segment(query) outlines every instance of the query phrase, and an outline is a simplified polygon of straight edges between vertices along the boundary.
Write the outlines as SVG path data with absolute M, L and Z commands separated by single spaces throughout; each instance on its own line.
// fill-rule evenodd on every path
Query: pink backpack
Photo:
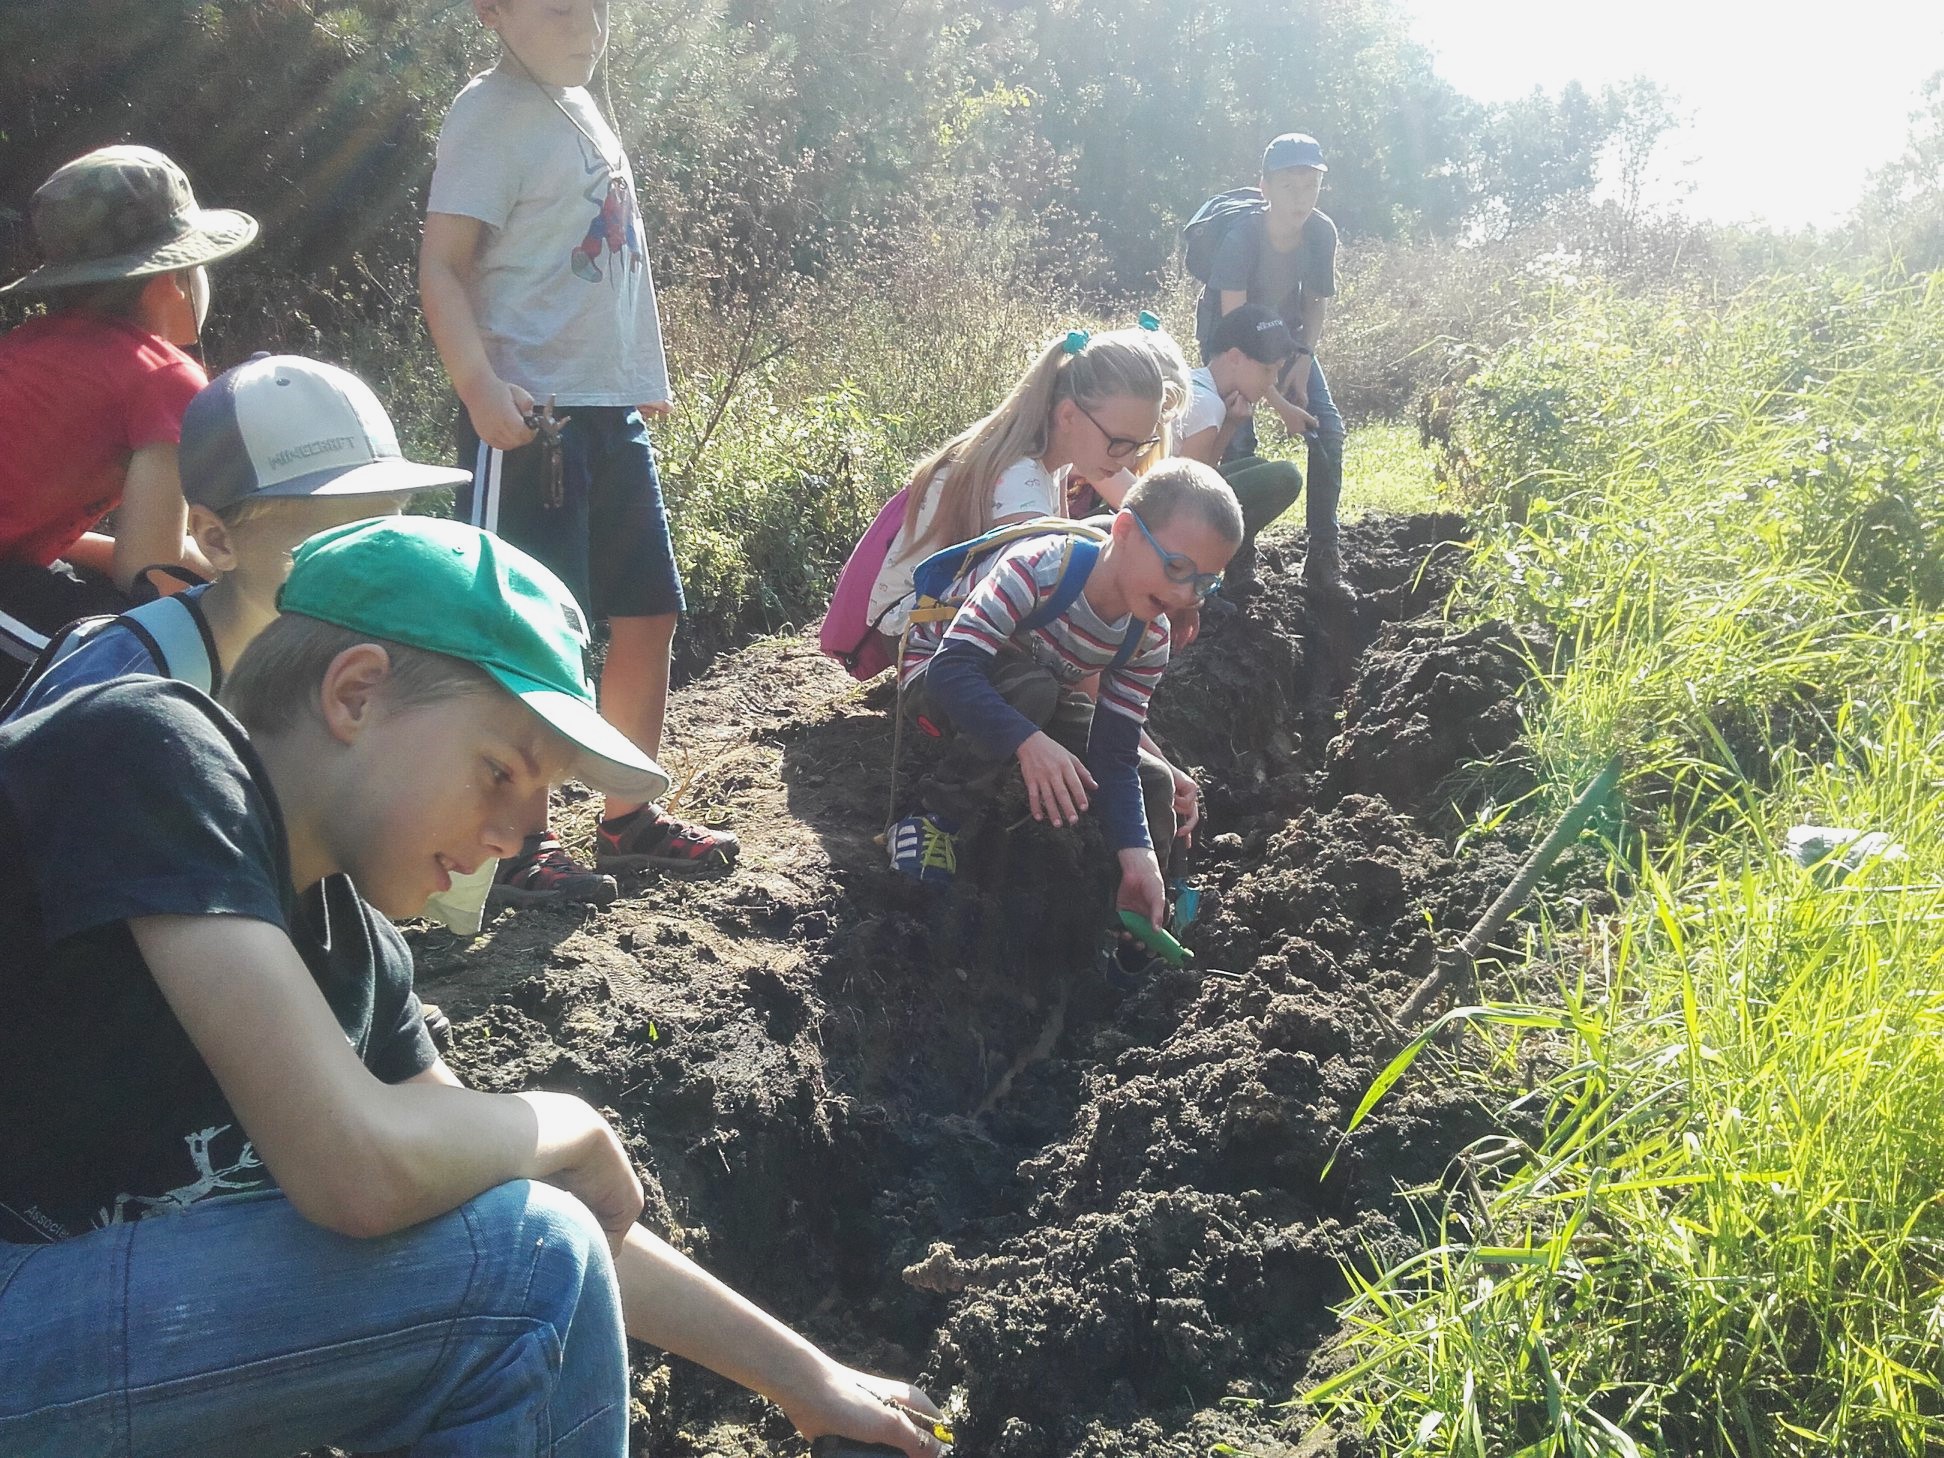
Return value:
M 891 665 L 891 658 L 868 614 L 870 597 L 895 539 L 904 526 L 908 491 L 902 488 L 888 500 L 858 542 L 838 575 L 829 609 L 820 629 L 820 651 L 840 662 L 853 677 L 866 682 Z

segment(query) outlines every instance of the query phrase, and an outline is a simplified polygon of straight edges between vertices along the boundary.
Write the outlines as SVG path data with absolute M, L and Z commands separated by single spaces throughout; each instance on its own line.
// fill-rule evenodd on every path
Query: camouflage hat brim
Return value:
M 32 292 L 152 276 L 211 263 L 240 252 L 256 239 L 260 226 L 254 218 L 233 209 L 198 209 L 181 216 L 181 230 L 172 238 L 119 254 L 44 264 L 0 289 L 0 293 Z

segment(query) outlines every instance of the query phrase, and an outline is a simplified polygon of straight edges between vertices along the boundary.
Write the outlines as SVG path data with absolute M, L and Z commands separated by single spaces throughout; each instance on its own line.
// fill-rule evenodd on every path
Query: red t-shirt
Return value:
M 208 381 L 203 368 L 181 350 L 136 325 L 65 312 L 31 320 L 0 337 L 0 560 L 47 565 L 121 501 L 129 458 L 138 447 L 179 441 L 182 418 L 190 399 Z

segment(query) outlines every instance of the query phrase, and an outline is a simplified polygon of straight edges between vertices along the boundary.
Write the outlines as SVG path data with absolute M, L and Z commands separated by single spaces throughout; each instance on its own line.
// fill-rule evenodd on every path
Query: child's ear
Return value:
M 220 575 L 236 570 L 237 554 L 233 536 L 229 528 L 215 512 L 204 506 L 193 505 L 189 507 L 188 533 L 210 564 Z
M 320 705 L 325 724 L 332 737 L 347 745 L 354 742 L 375 717 L 375 707 L 391 671 L 388 652 L 377 644 L 363 643 L 344 649 L 327 666 L 320 685 Z

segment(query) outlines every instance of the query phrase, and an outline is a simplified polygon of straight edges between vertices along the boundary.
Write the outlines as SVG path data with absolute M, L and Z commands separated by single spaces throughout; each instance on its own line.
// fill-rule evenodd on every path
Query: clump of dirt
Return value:
M 1426 816 L 1460 760 L 1501 750 L 1517 732 L 1521 653 L 1504 629 L 1455 632 L 1432 617 L 1457 571 L 1462 520 L 1438 516 L 1353 522 L 1344 537 L 1356 601 L 1314 604 L 1296 584 L 1297 545 L 1264 544 L 1260 594 L 1239 611 L 1207 613 L 1201 639 L 1170 668 L 1153 711 L 1154 732 L 1208 784 L 1203 846 L 1190 869 L 1209 907 L 1186 935 L 1195 962 L 1120 987 L 1093 966 L 1112 877 L 1084 837 L 994 815 L 950 895 L 895 878 L 880 846 L 892 739 L 887 685 L 858 688 L 803 639 L 764 641 L 728 659 L 678 697 L 667 757 L 684 776 L 684 810 L 737 826 L 746 850 L 725 880 L 641 886 L 611 909 L 503 917 L 473 946 L 421 934 L 422 983 L 456 1018 L 455 1066 L 483 1087 L 564 1087 L 610 1109 L 651 1180 L 649 1220 L 679 1245 L 846 1359 L 963 1390 L 962 1451 L 1005 1458 L 1188 1453 L 1257 1422 L 1222 1405 L 1228 1397 L 1283 1399 L 1299 1381 L 1345 1289 L 1340 1267 L 1407 1251 L 1396 1190 L 1438 1179 L 1455 1149 L 1485 1129 L 1484 1114 L 1457 1087 L 1414 1078 L 1347 1141 L 1343 1126 L 1398 1039 L 1385 1016 L 1503 883 L 1505 855 L 1454 860 Z M 800 1453 L 774 1413 L 715 1379 L 643 1355 L 636 1451 L 656 1455 Z M 561 825 L 585 833 L 596 806 L 563 800 Z

